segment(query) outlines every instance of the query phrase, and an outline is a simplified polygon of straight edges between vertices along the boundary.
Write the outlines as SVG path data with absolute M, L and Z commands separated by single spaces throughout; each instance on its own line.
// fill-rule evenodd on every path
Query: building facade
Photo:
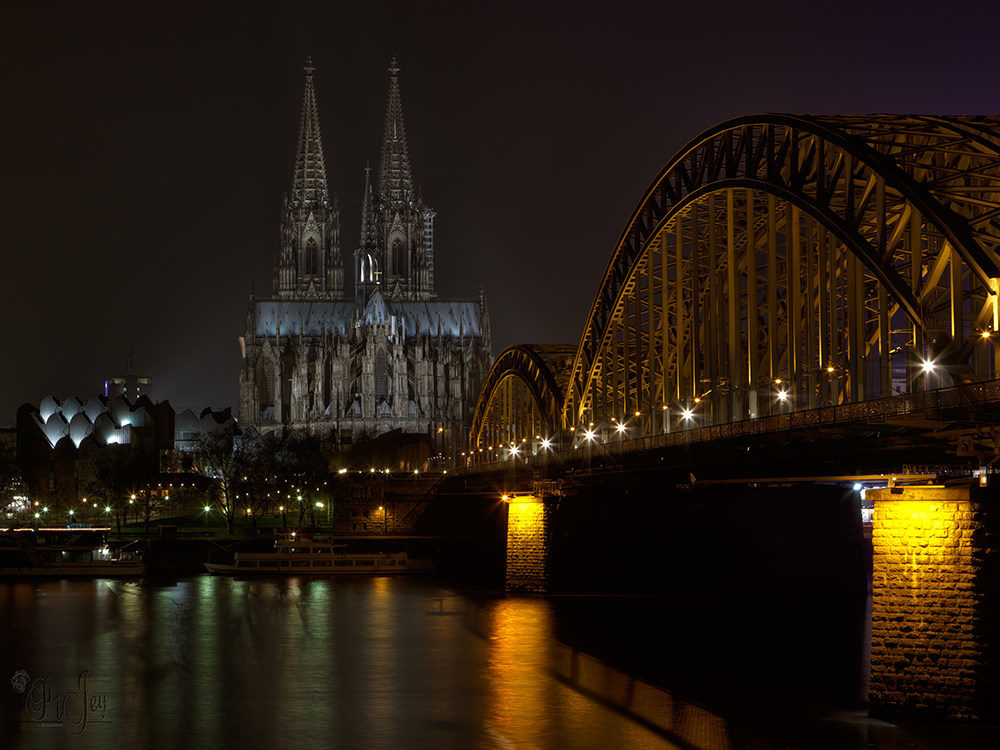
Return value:
M 305 88 L 292 188 L 283 201 L 271 296 L 251 295 L 242 344 L 243 358 L 239 379 L 239 421 L 260 431 L 302 428 L 333 439 L 343 448 L 396 430 L 427 435 L 439 452 L 464 439 L 481 385 L 492 364 L 488 311 L 482 287 L 471 299 L 439 299 L 434 289 L 433 210 L 424 205 L 412 176 L 403 119 L 396 60 L 392 63 L 381 156 L 375 176 L 366 167 L 359 246 L 353 253 L 354 289 L 346 286 L 338 203 L 328 187 L 311 63 L 307 64 Z

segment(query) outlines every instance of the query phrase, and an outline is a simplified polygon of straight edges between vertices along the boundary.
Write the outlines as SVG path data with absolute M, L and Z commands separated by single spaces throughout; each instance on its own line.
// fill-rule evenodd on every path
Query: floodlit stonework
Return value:
M 381 156 L 377 176 L 366 170 L 359 248 L 354 253 L 355 287 L 346 289 L 340 241 L 340 215 L 336 197 L 328 191 L 311 63 L 306 68 L 306 84 L 292 190 L 284 202 L 271 296 L 251 295 L 243 343 L 244 358 L 240 373 L 239 421 L 260 431 L 302 428 L 331 437 L 343 447 L 395 430 L 424 434 L 439 457 L 464 440 L 481 385 L 492 363 L 489 319 L 483 289 L 469 299 L 443 300 L 434 292 L 433 210 L 423 204 L 411 174 L 395 60 L 390 68 L 390 85 Z
M 876 502 L 873 529 L 874 560 L 870 702 L 874 714 L 931 716 L 960 721 L 997 718 L 995 679 L 997 669 L 991 657 L 996 644 L 997 612 L 991 600 L 995 595 L 997 564 L 993 540 L 994 499 L 976 487 L 926 488 L 912 487 L 870 491 Z
M 508 503 L 506 591 L 511 592 L 544 594 L 547 589 L 547 563 L 550 528 L 554 505 L 532 497 L 530 500 L 520 499 Z

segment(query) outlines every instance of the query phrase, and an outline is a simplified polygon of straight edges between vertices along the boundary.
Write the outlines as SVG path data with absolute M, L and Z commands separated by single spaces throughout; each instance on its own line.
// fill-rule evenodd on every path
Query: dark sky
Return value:
M 340 195 L 343 257 L 352 258 L 358 235 L 365 162 L 378 162 L 391 59 L 397 55 L 411 163 L 426 203 L 436 211 L 436 285 L 442 297 L 474 296 L 482 283 L 487 290 L 495 353 L 514 343 L 577 343 L 606 264 L 631 211 L 665 162 L 701 132 L 731 117 L 766 112 L 987 114 L 1000 112 L 997 42 L 1000 3 L 854 1 L 833 3 L 724 1 L 620 3 L 338 2 L 313 3 L 33 3 L 7 3 L 0 26 L 0 296 L 4 325 L 0 387 L 0 426 L 8 423 L 22 403 L 100 393 L 105 379 L 121 372 L 131 342 L 137 372 L 153 377 L 153 398 L 179 408 L 236 407 L 239 348 L 251 285 L 269 293 L 282 194 L 290 187 L 307 57 L 312 54 L 330 189 Z

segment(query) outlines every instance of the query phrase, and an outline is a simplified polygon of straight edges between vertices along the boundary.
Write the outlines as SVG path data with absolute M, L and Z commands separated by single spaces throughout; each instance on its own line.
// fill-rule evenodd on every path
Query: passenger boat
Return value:
M 42 576 L 53 577 L 115 577 L 144 575 L 145 568 L 140 551 L 127 545 L 120 550 L 111 550 L 108 544 L 109 527 L 98 527 L 82 525 L 70 525 L 63 527 L 42 528 L 30 527 L 13 527 L 0 529 L 0 577 Z
M 347 552 L 342 549 L 348 545 L 310 539 L 294 532 L 283 532 L 277 536 L 273 550 L 253 552 L 236 552 L 233 564 L 205 563 L 206 570 L 213 574 L 247 575 L 258 574 L 298 574 L 321 575 L 348 574 L 358 575 L 383 574 L 395 574 L 418 570 L 431 570 L 431 560 L 414 559 L 409 557 L 406 552 L 382 553 Z

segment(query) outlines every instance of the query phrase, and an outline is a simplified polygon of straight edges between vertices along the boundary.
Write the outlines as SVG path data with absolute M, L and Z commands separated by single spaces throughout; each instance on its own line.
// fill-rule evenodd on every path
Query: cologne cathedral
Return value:
M 328 188 L 311 62 L 307 64 L 304 96 L 291 191 L 283 199 L 270 297 L 251 294 L 242 345 L 243 359 L 239 379 L 239 416 L 242 426 L 253 425 L 259 432 L 302 428 L 334 439 L 344 448 L 395 430 L 427 436 L 441 447 L 463 443 L 482 384 L 492 363 L 489 320 L 483 288 L 472 299 L 439 299 L 434 290 L 434 210 L 424 205 L 411 173 L 396 63 L 392 62 L 381 155 L 376 175 L 365 169 L 359 244 L 354 253 L 354 290 L 347 288 L 340 237 L 341 217 L 336 196 Z

